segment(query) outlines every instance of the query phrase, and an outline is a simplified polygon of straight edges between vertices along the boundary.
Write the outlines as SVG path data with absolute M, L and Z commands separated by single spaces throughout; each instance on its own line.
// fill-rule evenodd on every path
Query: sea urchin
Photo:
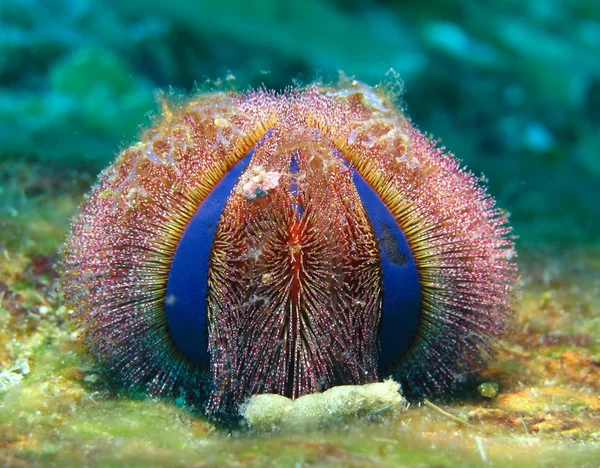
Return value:
M 129 384 L 142 384 L 158 395 L 179 388 L 200 398 L 209 414 L 229 411 L 250 395 L 273 392 L 293 398 L 337 385 L 370 383 L 392 374 L 409 393 L 443 391 L 463 371 L 480 365 L 507 327 L 515 278 L 514 249 L 507 220 L 474 176 L 459 166 L 457 160 L 415 129 L 382 90 L 351 81 L 335 87 L 314 85 L 278 94 L 262 90 L 243 93 L 209 92 L 178 106 L 164 102 L 162 118 L 136 144 L 127 149 L 102 174 L 75 218 L 66 247 L 64 289 L 80 320 L 90 351 Z

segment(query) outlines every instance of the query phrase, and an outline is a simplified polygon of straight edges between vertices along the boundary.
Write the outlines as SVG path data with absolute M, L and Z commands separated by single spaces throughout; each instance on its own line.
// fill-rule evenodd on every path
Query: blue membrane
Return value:
M 380 345 L 379 364 L 381 368 L 393 363 L 398 360 L 411 344 L 418 326 L 421 306 L 421 293 L 417 267 L 407 240 L 393 215 L 376 192 L 355 170 L 353 180 L 379 243 L 381 267 L 383 280 L 383 301 L 382 314 L 379 333 Z
M 292 177 L 290 185 L 290 192 L 292 196 L 297 200 L 299 196 L 298 181 L 297 177 Z M 290 174 L 295 175 L 299 173 L 300 171 L 297 159 L 297 155 L 293 155 L 290 162 L 290 166 L 289 170 Z M 292 207 L 295 211 L 296 215 L 296 220 L 299 220 L 302 216 L 304 212 L 304 207 L 297 201 L 294 202 L 292 202 Z
M 229 196 L 240 176 L 251 160 L 254 150 L 242 159 L 219 181 L 201 204 L 185 229 L 175 252 L 169 273 L 165 298 L 165 307 L 169 332 L 176 347 L 189 359 L 198 364 L 208 366 L 210 362 L 206 316 L 206 302 L 209 264 L 214 234 Z

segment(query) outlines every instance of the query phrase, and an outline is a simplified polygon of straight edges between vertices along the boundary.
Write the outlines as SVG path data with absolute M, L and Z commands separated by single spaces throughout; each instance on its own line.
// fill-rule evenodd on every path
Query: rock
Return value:
M 391 379 L 382 382 L 363 385 L 346 385 L 334 387 L 322 393 L 315 393 L 302 396 L 293 401 L 283 396 L 272 394 L 254 395 L 241 409 L 241 413 L 250 427 L 258 431 L 271 431 L 279 429 L 296 430 L 302 430 L 317 427 L 324 427 L 358 420 L 375 418 L 381 415 L 391 413 L 400 413 L 406 410 L 408 406 L 406 401 L 400 392 L 400 385 Z

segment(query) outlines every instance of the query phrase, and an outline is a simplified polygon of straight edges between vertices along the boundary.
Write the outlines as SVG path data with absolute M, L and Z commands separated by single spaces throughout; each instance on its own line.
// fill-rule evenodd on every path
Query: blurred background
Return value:
M 489 179 L 490 191 L 509 212 L 521 245 L 600 245 L 600 3 L 596 0 L 416 0 L 412 1 L 322 0 L 285 1 L 211 0 L 0 0 L 0 160 L 3 166 L 0 195 L 16 180 L 12 167 L 28 167 L 64 180 L 76 168 L 79 174 L 89 174 L 88 187 L 96 173 L 113 160 L 118 150 L 136 139 L 141 127 L 150 125 L 157 89 L 186 94 L 224 82 L 240 90 L 258 86 L 281 89 L 293 84 L 307 84 L 315 79 L 336 80 L 340 71 L 375 86 L 393 68 L 404 82 L 401 104 L 419 128 L 435 137 L 475 172 Z M 40 190 L 38 181 L 23 189 L 26 197 Z M 15 208 L 6 200 L 0 210 Z

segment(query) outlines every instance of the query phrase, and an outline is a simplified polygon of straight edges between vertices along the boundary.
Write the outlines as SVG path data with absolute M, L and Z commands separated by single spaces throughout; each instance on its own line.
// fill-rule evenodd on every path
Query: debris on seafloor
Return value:
M 329 426 L 340 423 L 345 423 L 362 419 L 367 420 L 384 415 L 397 414 L 405 411 L 408 407 L 408 403 L 400 392 L 400 384 L 391 379 L 382 382 L 363 385 L 346 385 L 334 387 L 322 393 L 316 393 L 302 396 L 294 400 L 275 394 L 262 394 L 252 396 L 241 408 L 241 413 L 248 425 L 256 431 L 297 430 Z

